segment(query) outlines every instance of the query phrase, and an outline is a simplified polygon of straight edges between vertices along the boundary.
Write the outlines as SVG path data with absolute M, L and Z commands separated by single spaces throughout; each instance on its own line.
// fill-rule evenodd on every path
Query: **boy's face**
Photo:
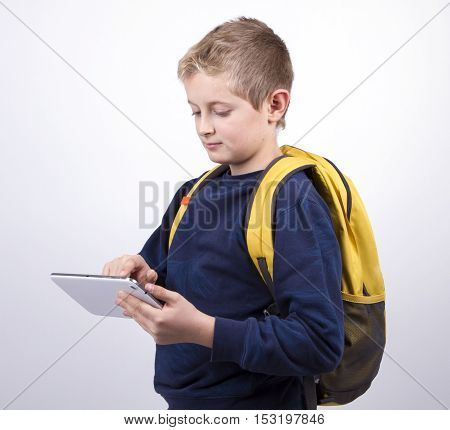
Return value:
M 213 162 L 221 164 L 229 164 L 233 171 L 233 166 L 252 166 L 251 160 L 261 158 L 258 153 L 266 152 L 276 144 L 275 129 L 275 121 L 269 122 L 269 103 L 265 102 L 260 112 L 256 111 L 249 102 L 231 93 L 226 86 L 224 75 L 212 76 L 199 72 L 184 80 L 184 84 L 189 104 L 195 117 L 196 130 L 206 149 L 209 157 Z M 206 143 L 221 143 L 209 148 Z M 239 171 L 239 167 L 234 170 Z

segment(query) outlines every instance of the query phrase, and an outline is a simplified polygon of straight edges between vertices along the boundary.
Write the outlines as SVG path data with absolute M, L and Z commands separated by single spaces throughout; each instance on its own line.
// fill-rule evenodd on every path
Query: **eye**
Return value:
M 219 116 L 224 117 L 229 115 L 230 111 L 225 111 L 227 112 L 215 112 L 215 114 Z M 199 112 L 193 112 L 192 115 L 193 116 L 199 115 L 201 113 Z

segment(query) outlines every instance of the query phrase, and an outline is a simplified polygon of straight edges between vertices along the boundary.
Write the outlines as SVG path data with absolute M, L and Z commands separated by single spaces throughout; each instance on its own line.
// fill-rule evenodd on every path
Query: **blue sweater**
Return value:
M 205 185 L 191 201 L 175 235 L 168 255 L 167 251 L 170 228 L 181 199 L 198 178 L 186 182 L 178 190 L 164 214 L 161 224 L 153 233 L 139 253 L 158 274 L 157 284 L 181 294 L 199 310 L 215 318 L 213 348 L 191 343 L 156 345 L 154 388 L 169 404 L 169 409 L 305 409 L 305 403 L 302 376 L 330 372 L 338 366 L 344 350 L 344 325 L 341 286 L 342 265 L 339 244 L 333 229 L 329 208 L 303 171 L 296 172 L 280 187 L 275 207 L 274 270 L 273 274 L 275 295 L 281 315 L 264 317 L 263 310 L 274 300 L 247 253 L 243 229 L 247 201 L 262 170 L 233 176 L 229 171 Z

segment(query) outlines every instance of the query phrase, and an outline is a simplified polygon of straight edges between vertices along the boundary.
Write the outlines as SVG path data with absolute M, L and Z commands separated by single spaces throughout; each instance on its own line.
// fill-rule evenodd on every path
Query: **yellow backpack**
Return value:
M 347 404 L 366 392 L 379 370 L 386 342 L 385 289 L 372 228 L 363 203 L 352 181 L 345 175 L 327 158 L 287 145 L 280 147 L 283 154 L 272 161 L 261 174 L 249 199 L 244 226 L 247 248 L 254 264 L 275 300 L 264 312 L 266 316 L 270 314 L 279 315 L 273 291 L 273 266 L 274 254 L 272 229 L 273 209 L 279 187 L 296 171 L 304 170 L 321 196 L 329 207 L 335 233 L 340 245 L 342 260 L 342 276 L 341 291 L 344 313 L 345 342 L 343 356 L 339 365 L 334 371 L 325 374 L 303 377 L 307 409 L 317 409 L 317 403 L 321 406 L 335 406 Z M 229 166 L 221 163 L 203 174 L 194 184 L 182 201 L 172 224 L 169 236 L 169 248 L 189 201 L 204 184 L 225 172 Z

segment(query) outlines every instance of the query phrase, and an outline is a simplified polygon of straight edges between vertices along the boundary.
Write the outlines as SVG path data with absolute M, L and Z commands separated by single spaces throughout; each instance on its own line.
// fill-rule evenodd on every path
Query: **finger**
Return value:
M 142 314 L 143 318 L 152 319 L 154 316 L 154 308 L 150 305 L 144 301 L 137 298 L 130 293 L 126 292 L 119 293 L 116 299 L 116 303 L 135 318 L 136 313 Z
M 102 276 L 109 276 L 109 263 L 106 263 L 103 268 L 102 272 Z
M 121 273 L 122 270 L 129 256 L 125 254 L 113 260 L 112 274 L 116 276 L 122 276 Z
M 146 313 L 142 307 L 147 304 L 143 302 L 144 305 L 137 305 L 134 309 L 124 310 L 123 314 L 131 318 L 139 324 L 141 328 L 148 332 L 154 339 L 154 335 L 152 329 L 153 325 L 153 321 Z
M 147 316 L 145 312 L 142 311 L 142 307 L 138 306 L 132 310 L 126 303 L 126 301 L 122 301 L 122 305 L 125 305 L 125 310 L 123 311 L 123 315 L 131 318 L 135 321 L 156 340 L 154 334 L 152 330 L 153 324 L 153 320 Z M 144 302 L 145 306 L 147 304 Z
M 154 284 L 150 283 L 145 284 L 145 289 L 150 292 L 153 296 L 165 302 L 172 302 L 178 298 L 179 294 L 176 292 L 167 289 L 159 285 Z
M 127 276 L 131 273 L 133 272 L 137 265 L 137 262 L 135 258 L 131 257 L 129 257 L 122 266 L 120 272 L 119 271 L 119 276 Z
M 112 276 L 117 276 L 117 273 L 119 268 L 117 262 L 117 260 L 113 260 L 110 264 L 109 271 L 109 275 Z
M 116 299 L 116 303 L 130 316 L 134 319 L 134 315 L 137 311 L 137 307 L 135 306 L 130 305 L 126 298 L 122 298 L 118 297 Z
M 149 269 L 147 272 L 146 276 L 148 281 L 151 283 L 155 283 L 156 282 L 158 277 L 158 273 L 153 269 Z
M 158 275 L 156 271 L 148 266 L 148 264 L 144 261 L 138 260 L 138 263 L 134 272 L 132 270 L 131 274 L 138 282 L 142 286 L 149 282 L 155 283 L 158 277 Z

